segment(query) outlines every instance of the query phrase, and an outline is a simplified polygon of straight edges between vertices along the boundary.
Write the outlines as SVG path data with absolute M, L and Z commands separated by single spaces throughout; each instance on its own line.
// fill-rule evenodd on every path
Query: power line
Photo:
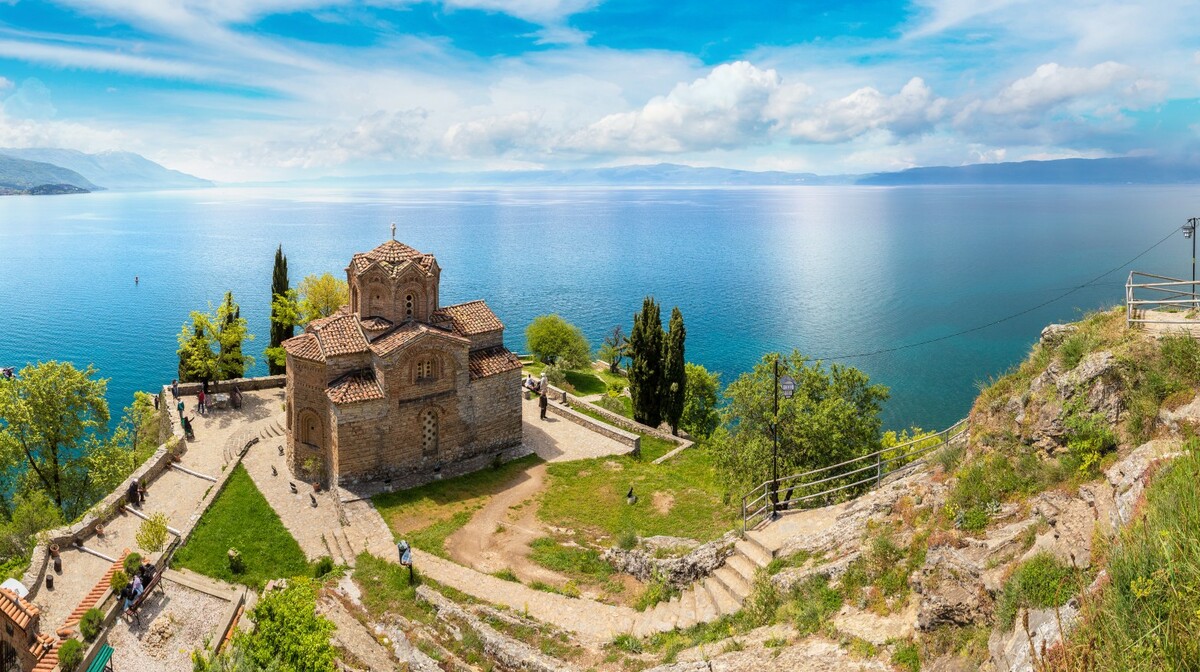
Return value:
M 1061 294 L 1027 309 L 1006 316 L 987 323 L 938 337 L 904 345 L 864 352 L 838 355 L 813 356 L 812 359 L 825 361 L 842 360 L 867 357 L 910 349 L 954 338 L 985 329 L 1033 312 L 1067 297 L 1076 292 L 1096 284 L 1104 277 L 1125 267 L 1130 265 L 1175 235 L 1177 229 L 1173 228 L 1170 232 L 1157 242 L 1127 261 L 1096 276 L 1087 282 L 1072 287 Z

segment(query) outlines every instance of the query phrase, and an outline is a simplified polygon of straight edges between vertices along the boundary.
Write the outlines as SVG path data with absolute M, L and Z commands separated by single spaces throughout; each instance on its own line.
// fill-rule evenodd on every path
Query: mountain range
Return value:
M 212 187 L 212 182 L 177 171 L 168 169 L 135 153 L 118 151 L 111 151 L 89 154 L 70 149 L 40 148 L 0 149 L 0 187 L 24 189 L 50 184 L 69 185 L 90 191 L 100 189 L 123 190 L 143 190 Z

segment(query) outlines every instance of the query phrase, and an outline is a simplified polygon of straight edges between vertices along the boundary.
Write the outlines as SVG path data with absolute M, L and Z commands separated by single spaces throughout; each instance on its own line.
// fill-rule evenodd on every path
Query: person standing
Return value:
M 173 379 L 171 386 L 172 394 L 174 399 L 179 399 L 179 388 L 178 379 Z
M 548 395 L 544 390 L 539 398 L 538 405 L 539 403 L 539 414 L 540 420 L 545 420 L 548 406 Z
M 198 394 L 198 411 L 202 416 L 206 414 L 206 392 L 202 389 Z
M 408 568 L 409 574 L 409 585 L 412 585 L 414 580 L 411 548 L 406 540 L 400 540 L 397 544 L 397 548 L 399 556 L 399 560 L 401 565 Z
M 182 421 L 183 418 L 183 414 L 185 407 L 185 401 L 181 398 L 179 398 L 176 406 L 179 416 Z

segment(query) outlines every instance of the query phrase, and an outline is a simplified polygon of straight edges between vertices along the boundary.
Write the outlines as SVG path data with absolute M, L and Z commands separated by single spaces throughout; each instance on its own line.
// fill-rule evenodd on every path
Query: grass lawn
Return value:
M 628 386 L 628 380 L 624 377 L 613 374 L 606 370 L 590 369 L 577 369 L 563 372 L 568 384 L 574 389 L 575 393 L 581 396 L 606 393 L 610 386 L 618 386 L 624 388 Z M 523 359 L 522 364 L 523 374 L 531 374 L 537 379 L 547 366 L 536 359 Z
M 543 461 L 536 455 L 530 455 L 501 465 L 498 469 L 488 468 L 456 478 L 434 482 L 412 489 L 377 495 L 371 499 L 395 536 L 407 539 L 412 546 L 445 558 L 444 540 L 467 524 L 475 511 L 484 505 L 491 496 L 501 490 L 502 486 L 524 470 Z
M 652 464 L 646 455 L 662 448 L 648 450 L 647 443 L 660 441 L 643 437 L 643 457 L 620 456 L 550 464 L 548 468 L 549 479 L 538 515 L 550 525 L 574 529 L 583 541 L 599 545 L 611 544 L 613 539 L 623 532 L 634 531 L 640 536 L 666 535 L 687 537 L 705 541 L 717 538 L 734 527 L 737 508 L 722 501 L 723 490 L 707 450 L 697 445 L 662 465 Z M 626 503 L 625 496 L 631 485 L 639 500 L 632 506 Z
M 227 582 L 244 584 L 259 589 L 269 580 L 310 574 L 310 567 L 302 550 L 257 488 L 243 467 L 239 464 L 230 478 L 226 487 L 200 519 L 190 539 L 175 555 L 175 564 Z M 230 548 L 237 548 L 247 565 L 244 573 L 236 575 L 230 572 L 227 553 Z

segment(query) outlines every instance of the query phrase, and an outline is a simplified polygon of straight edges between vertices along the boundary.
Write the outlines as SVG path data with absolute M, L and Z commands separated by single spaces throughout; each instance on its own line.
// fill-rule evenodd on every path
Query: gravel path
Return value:
M 178 672 L 193 669 L 189 653 L 204 646 L 206 638 L 215 637 L 216 631 L 229 606 L 229 602 L 174 583 L 164 581 L 165 596 L 153 595 L 142 608 L 140 625 L 119 618 L 109 631 L 109 643 L 114 648 L 113 669 L 143 672 Z

